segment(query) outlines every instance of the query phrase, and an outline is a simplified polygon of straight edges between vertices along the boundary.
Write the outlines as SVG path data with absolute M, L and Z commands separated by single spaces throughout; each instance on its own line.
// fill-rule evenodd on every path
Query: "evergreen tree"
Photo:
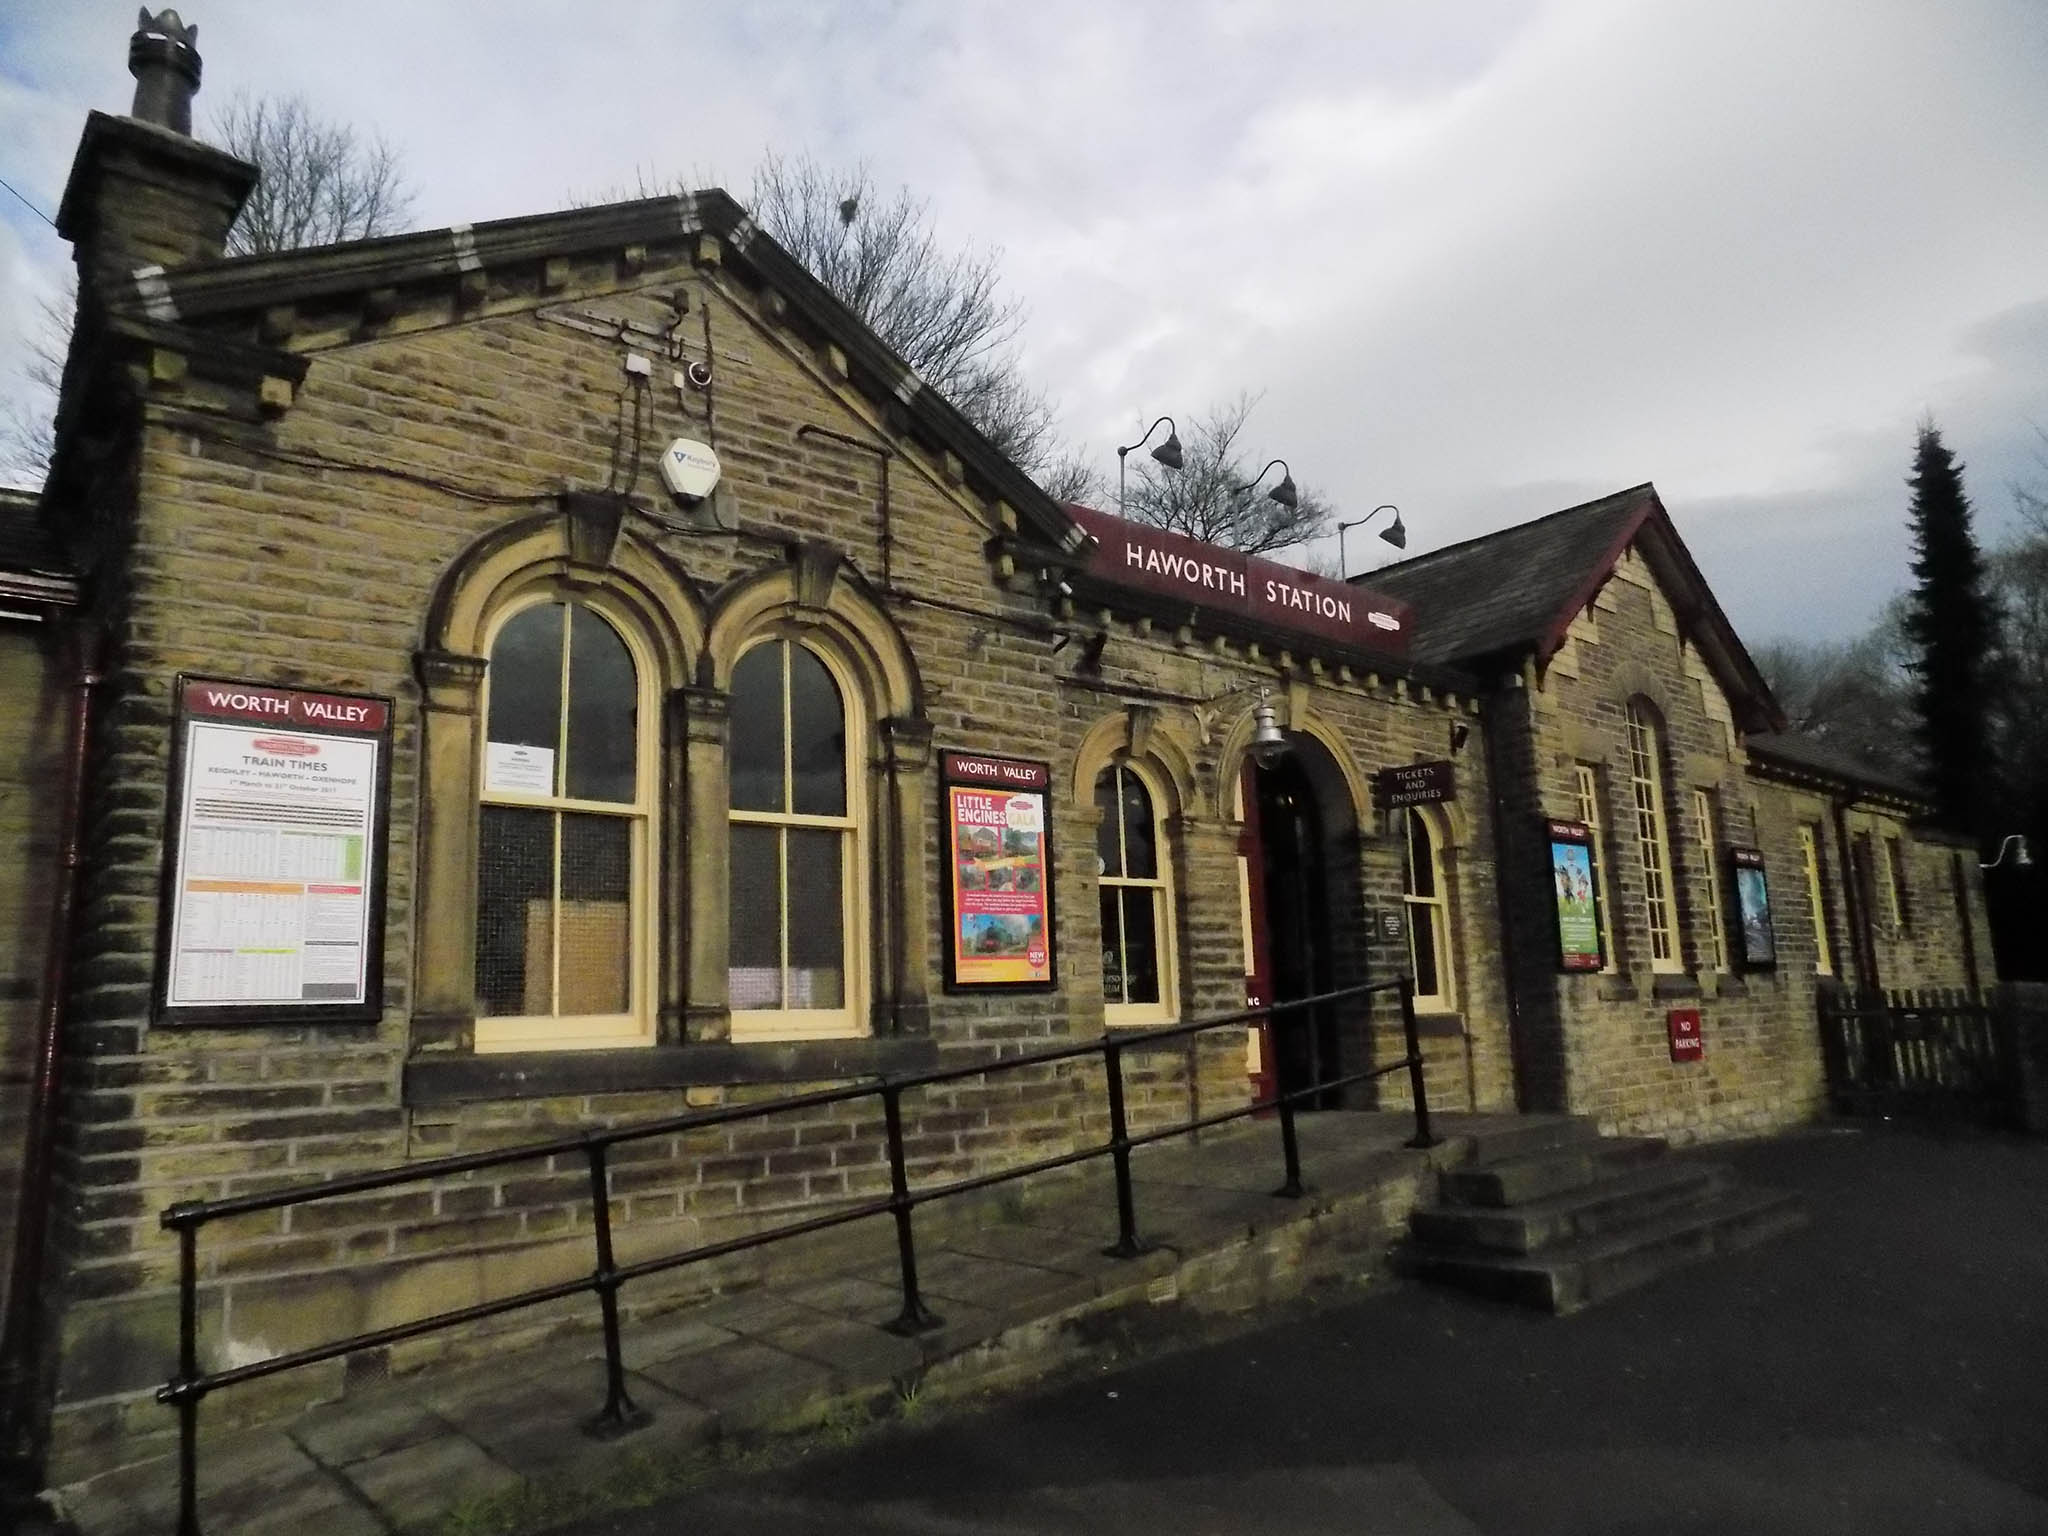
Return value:
M 1987 572 L 1971 526 L 1972 510 L 1963 486 L 1962 469 L 1930 421 L 1920 427 L 1912 477 L 1911 525 L 1915 586 L 1908 595 L 1904 623 L 1910 651 L 1915 732 L 1930 789 L 1943 822 L 1981 835 L 1995 779 L 1991 720 L 1994 703 L 1998 613 L 1988 589 Z

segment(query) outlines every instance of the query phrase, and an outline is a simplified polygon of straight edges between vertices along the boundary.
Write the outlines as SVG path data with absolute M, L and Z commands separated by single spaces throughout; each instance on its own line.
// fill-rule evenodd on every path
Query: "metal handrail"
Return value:
M 1304 1193 L 1294 1115 L 1297 1101 L 1407 1069 L 1418 1130 L 1405 1145 L 1422 1149 L 1433 1145 L 1410 978 L 1404 976 L 1182 1023 L 1105 1033 L 1098 1039 L 754 1103 L 708 1109 L 485 1152 L 452 1155 L 375 1171 L 214 1200 L 178 1202 L 161 1212 L 160 1226 L 177 1233 L 179 1246 L 179 1362 L 177 1375 L 154 1395 L 180 1412 L 180 1536 L 197 1536 L 197 1414 L 200 1401 L 217 1390 L 590 1291 L 599 1297 L 607 1361 L 607 1401 L 587 1428 L 598 1434 L 620 1432 L 647 1420 L 626 1392 L 617 1303 L 617 1291 L 629 1281 L 885 1214 L 895 1217 L 904 1304 L 887 1328 L 905 1334 L 926 1331 L 942 1321 L 924 1306 L 918 1287 L 912 1213 L 920 1205 L 1108 1156 L 1115 1167 L 1119 1236 L 1104 1253 L 1126 1259 L 1148 1251 L 1137 1232 L 1129 1154 L 1138 1147 L 1273 1110 L 1279 1122 L 1285 1175 L 1274 1196 L 1295 1199 Z M 203 1227 L 218 1220 L 567 1154 L 584 1156 L 590 1175 L 595 1266 L 589 1274 L 210 1373 L 199 1371 L 197 1335 L 197 1237 Z M 610 1147 L 656 1137 L 874 1097 L 882 1099 L 891 1193 L 760 1231 L 618 1266 L 613 1255 L 607 1158 Z M 1293 1089 L 1284 1083 L 1287 1052 L 1276 1050 L 1275 1094 L 1232 1109 L 1131 1135 L 1126 1120 L 1122 1060 L 1134 1048 L 1264 1019 L 1271 1020 L 1382 991 L 1399 994 L 1406 1055 L 1385 1065 Z M 1109 1140 L 1013 1167 L 911 1190 L 905 1165 L 901 1103 L 904 1091 L 1099 1055 L 1104 1059 Z

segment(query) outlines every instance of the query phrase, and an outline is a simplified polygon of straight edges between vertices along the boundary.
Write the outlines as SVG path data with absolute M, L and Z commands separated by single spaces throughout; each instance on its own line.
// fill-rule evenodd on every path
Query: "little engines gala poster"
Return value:
M 948 752 L 944 758 L 944 818 L 950 850 L 948 980 L 953 987 L 1050 987 L 1054 981 L 1047 805 L 1049 764 Z
M 1550 821 L 1547 826 L 1556 911 L 1560 968 L 1567 971 L 1598 971 L 1604 963 L 1598 908 L 1598 886 L 1589 828 L 1581 823 Z

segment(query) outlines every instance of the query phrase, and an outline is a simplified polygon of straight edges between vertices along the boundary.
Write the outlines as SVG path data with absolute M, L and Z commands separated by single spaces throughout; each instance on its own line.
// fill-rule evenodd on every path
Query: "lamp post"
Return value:
M 2033 861 L 2025 834 L 2010 834 L 2002 840 L 1996 858 L 1988 863 L 1980 862 L 1980 868 L 1988 871 L 2004 865 L 2008 848 L 2013 852 L 2013 867 L 2020 869 L 2032 868 Z
M 1340 572 L 1348 580 L 1348 556 L 1345 536 L 1349 529 L 1361 526 L 1383 511 L 1393 511 L 1393 521 L 1378 536 L 1397 549 L 1405 549 L 1406 535 L 1399 508 L 1391 504 L 1382 504 L 1360 518 L 1341 522 L 1336 526 L 1340 536 Z
M 1128 453 L 1144 445 L 1162 422 L 1169 427 L 1169 436 L 1151 451 L 1151 457 L 1165 468 L 1177 470 L 1183 466 L 1183 452 L 1175 424 L 1170 416 L 1163 416 L 1153 421 L 1136 443 L 1116 448 L 1119 464 L 1118 515 L 1124 514 L 1126 463 Z
M 1265 465 L 1252 480 L 1238 487 L 1240 494 L 1249 494 L 1269 470 L 1276 465 L 1282 468 L 1284 477 L 1266 493 L 1267 498 L 1290 510 L 1298 506 L 1299 496 L 1297 487 L 1291 476 L 1291 470 L 1284 459 L 1276 458 Z

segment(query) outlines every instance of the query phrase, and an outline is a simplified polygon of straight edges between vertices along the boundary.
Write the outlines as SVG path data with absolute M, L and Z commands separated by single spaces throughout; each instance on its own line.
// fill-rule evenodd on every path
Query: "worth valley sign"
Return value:
M 1194 606 L 1316 636 L 1352 647 L 1406 655 L 1412 613 L 1406 604 L 1353 585 L 1078 506 L 1067 507 L 1070 517 L 1096 541 L 1086 568 L 1089 575 L 1109 583 L 1187 602 Z

